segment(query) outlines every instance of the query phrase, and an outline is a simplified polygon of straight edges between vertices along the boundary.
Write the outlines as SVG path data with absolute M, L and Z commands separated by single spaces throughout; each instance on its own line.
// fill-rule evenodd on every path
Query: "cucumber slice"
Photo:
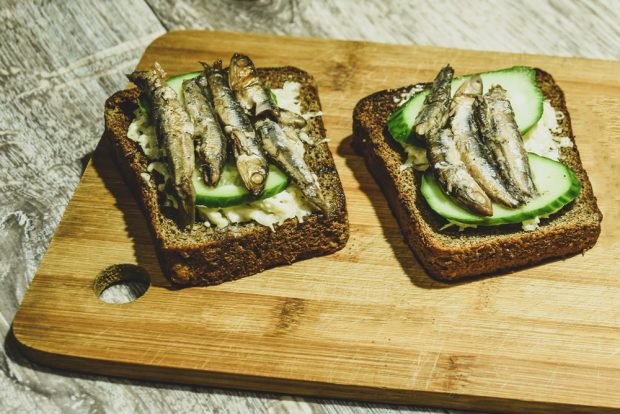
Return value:
M 479 73 L 482 78 L 485 93 L 492 86 L 498 84 L 506 89 L 515 115 L 516 122 L 522 135 L 539 121 L 543 111 L 543 95 L 536 81 L 536 75 L 533 68 L 521 66 L 516 66 L 502 70 Z M 387 127 L 392 137 L 398 142 L 422 145 L 411 133 L 416 117 L 423 105 L 425 98 L 429 91 L 427 89 L 413 96 L 393 113 L 388 120 Z M 452 82 L 452 94 L 454 94 L 460 85 L 474 74 L 456 78 Z
M 449 221 L 466 224 L 489 226 L 514 223 L 520 223 L 526 220 L 551 214 L 557 211 L 577 197 L 581 189 L 581 185 L 573 170 L 561 163 L 529 152 L 529 160 L 534 182 L 540 194 L 537 198 L 518 208 L 512 209 L 493 203 L 493 217 L 484 217 L 473 214 L 459 205 L 443 192 L 430 171 L 424 174 L 421 186 L 421 192 L 432 209 L 440 215 Z
M 245 188 L 234 163 L 230 162 L 225 165 L 220 181 L 216 187 L 206 186 L 197 168 L 194 172 L 193 182 L 196 192 L 196 205 L 214 208 L 221 208 L 249 202 L 257 200 L 269 198 L 282 191 L 289 185 L 289 179 L 280 169 L 270 163 L 269 167 L 269 171 L 264 190 L 259 196 L 254 196 Z
M 176 75 L 171 77 L 166 81 L 167 85 L 171 87 L 176 93 L 178 98 L 183 105 L 184 103 L 184 95 L 182 89 L 182 85 L 183 81 L 187 79 L 191 79 L 196 77 L 202 73 L 201 71 L 192 72 Z

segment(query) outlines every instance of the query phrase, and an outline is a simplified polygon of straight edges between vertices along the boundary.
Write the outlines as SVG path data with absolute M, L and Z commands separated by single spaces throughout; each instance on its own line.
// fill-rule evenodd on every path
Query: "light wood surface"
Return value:
M 619 8 L 616 0 L 571 1 L 557 0 L 502 0 L 467 2 L 447 0 L 417 0 L 404 7 L 400 1 L 364 2 L 310 0 L 233 1 L 82 0 L 76 1 L 0 0 L 0 82 L 2 86 L 0 118 L 0 282 L 0 343 L 0 412 L 86 413 L 97 412 L 287 412 L 338 413 L 447 412 L 443 410 L 294 397 L 219 389 L 142 382 L 71 373 L 34 364 L 17 351 L 9 333 L 13 318 L 76 186 L 84 166 L 100 138 L 103 127 L 101 112 L 106 97 L 126 84 L 125 74 L 134 67 L 149 41 L 167 31 L 188 28 L 260 32 L 425 45 L 611 59 L 620 59 Z M 111 300 L 123 299 L 125 291 L 106 291 Z M 607 188 L 604 194 L 614 194 L 615 188 Z
M 99 148 L 84 175 L 14 321 L 13 330 L 24 351 L 35 360 L 52 366 L 112 375 L 319 396 L 493 410 L 620 409 L 620 310 L 620 284 L 615 274 L 618 269 L 618 197 L 611 193 L 620 153 L 612 143 L 620 124 L 620 82 L 616 77 L 620 64 L 614 62 L 391 45 L 183 30 L 158 38 L 146 51 L 138 67 L 144 68 L 157 61 L 173 75 L 197 69 L 197 61 L 230 56 L 233 51 L 249 52 L 258 66 L 295 65 L 313 74 L 319 86 L 326 129 L 346 193 L 352 234 L 346 249 L 335 254 L 273 269 L 252 277 L 214 287 L 174 290 L 161 275 L 142 216 L 103 147 Z M 351 112 L 358 99 L 380 89 L 431 79 L 440 64 L 449 62 L 462 74 L 522 64 L 540 67 L 552 73 L 565 92 L 579 148 L 605 216 L 602 234 L 595 248 L 582 255 L 502 276 L 458 285 L 446 285 L 430 280 L 405 246 L 385 200 L 360 159 L 350 150 Z M 91 289 L 95 275 L 107 266 L 119 263 L 136 263 L 151 273 L 152 283 L 145 295 L 128 305 L 109 305 L 98 300 Z

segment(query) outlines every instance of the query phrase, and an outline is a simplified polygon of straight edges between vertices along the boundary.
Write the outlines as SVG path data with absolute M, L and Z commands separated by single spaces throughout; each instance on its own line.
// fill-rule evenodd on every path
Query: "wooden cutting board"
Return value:
M 620 221 L 617 179 L 620 152 L 617 142 L 620 131 L 620 63 L 616 62 L 380 44 L 183 30 L 160 37 L 147 49 L 138 67 L 145 68 L 157 60 L 172 74 L 196 70 L 198 60 L 228 59 L 234 50 L 250 54 L 258 66 L 295 65 L 313 74 L 318 84 L 327 132 L 347 196 L 351 236 L 345 249 L 331 256 L 311 259 L 220 286 L 175 290 L 161 275 L 143 217 L 102 145 L 98 148 L 81 181 L 13 323 L 13 331 L 24 352 L 37 362 L 67 369 L 118 376 L 298 394 L 503 411 L 545 411 L 568 409 L 578 412 L 620 409 Z M 425 274 L 405 244 L 384 197 L 362 162 L 351 150 L 351 115 L 355 102 L 374 91 L 432 79 L 439 67 L 449 62 L 462 74 L 519 65 L 539 66 L 552 74 L 565 92 L 577 142 L 604 215 L 602 235 L 594 248 L 582 255 L 498 277 L 454 285 L 436 283 Z M 151 275 L 151 286 L 144 296 L 127 305 L 102 303 L 93 292 L 93 280 L 102 269 L 116 263 L 140 264 Z

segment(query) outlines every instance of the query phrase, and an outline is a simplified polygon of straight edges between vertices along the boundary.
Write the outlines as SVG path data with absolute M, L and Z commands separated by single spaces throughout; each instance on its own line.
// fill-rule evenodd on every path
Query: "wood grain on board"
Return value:
M 620 153 L 612 143 L 620 128 L 620 82 L 616 77 L 620 64 L 616 62 L 352 42 L 184 30 L 159 37 L 146 51 L 138 67 L 144 68 L 157 60 L 171 75 L 197 69 L 197 61 L 230 56 L 233 51 L 248 52 L 258 66 L 296 65 L 312 74 L 318 83 L 326 129 L 346 193 L 352 234 L 347 247 L 334 255 L 307 260 L 217 287 L 174 290 L 161 275 L 142 216 L 101 144 L 90 163 L 44 258 L 12 327 L 27 355 L 45 364 L 111 375 L 309 395 L 492 410 L 620 409 L 620 312 L 620 281 L 614 276 L 618 269 L 618 196 L 611 191 Z M 431 79 L 439 66 L 449 61 L 459 74 L 500 68 L 516 64 L 536 65 L 553 74 L 566 95 L 578 146 L 605 218 L 597 246 L 585 254 L 507 275 L 456 285 L 444 285 L 428 278 L 404 243 L 390 209 L 362 161 L 350 149 L 351 111 L 359 98 L 378 90 Z M 144 296 L 127 305 L 111 305 L 98 300 L 92 290 L 93 279 L 105 266 L 118 263 L 137 263 L 150 273 L 153 283 Z

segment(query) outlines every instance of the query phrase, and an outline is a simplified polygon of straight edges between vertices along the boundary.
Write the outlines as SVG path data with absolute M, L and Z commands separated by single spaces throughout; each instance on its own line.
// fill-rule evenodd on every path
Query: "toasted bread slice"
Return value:
M 268 268 L 334 252 L 344 247 L 348 238 L 348 223 L 344 193 L 330 150 L 324 141 L 325 131 L 321 117 L 310 118 L 307 133 L 317 141 L 315 145 L 306 147 L 306 162 L 316 174 L 329 207 L 328 215 L 317 212 L 307 215 L 301 223 L 296 219 L 289 219 L 272 230 L 255 222 L 232 224 L 222 229 L 197 225 L 190 231 L 184 232 L 179 229 L 174 220 L 158 203 L 158 195 L 156 189 L 146 183 L 140 174 L 145 173 L 149 162 L 136 143 L 127 138 L 127 131 L 136 111 L 139 92 L 136 88 L 117 92 L 108 99 L 105 106 L 105 137 L 112 145 L 117 163 L 126 181 L 134 194 L 146 217 L 163 272 L 172 282 L 183 285 L 212 285 L 258 273 Z M 270 88 L 280 88 L 287 81 L 298 82 L 300 86 L 300 101 L 303 112 L 317 112 L 321 109 L 317 89 L 312 77 L 304 71 L 291 67 L 259 69 L 259 74 Z
M 594 245 L 600 233 L 601 214 L 588 177 L 582 165 L 577 147 L 562 148 L 560 161 L 574 170 L 583 187 L 577 199 L 548 218 L 542 219 L 539 228 L 530 232 L 523 231 L 520 225 L 504 225 L 492 227 L 480 227 L 463 231 L 454 228 L 441 229 L 447 224 L 446 220 L 431 210 L 420 191 L 421 174 L 409 168 L 402 171 L 400 167 L 408 159 L 400 144 L 393 140 L 386 128 L 387 119 L 396 108 L 401 95 L 409 91 L 413 86 L 381 91 L 360 100 L 353 111 L 353 147 L 364 157 L 368 167 L 384 193 L 399 224 L 405 240 L 422 265 L 431 276 L 443 281 L 456 281 L 477 276 L 496 274 L 583 252 Z M 564 116 L 559 123 L 564 135 L 575 141 L 563 93 L 550 74 L 536 68 L 537 81 L 545 97 L 557 111 L 562 112 Z

